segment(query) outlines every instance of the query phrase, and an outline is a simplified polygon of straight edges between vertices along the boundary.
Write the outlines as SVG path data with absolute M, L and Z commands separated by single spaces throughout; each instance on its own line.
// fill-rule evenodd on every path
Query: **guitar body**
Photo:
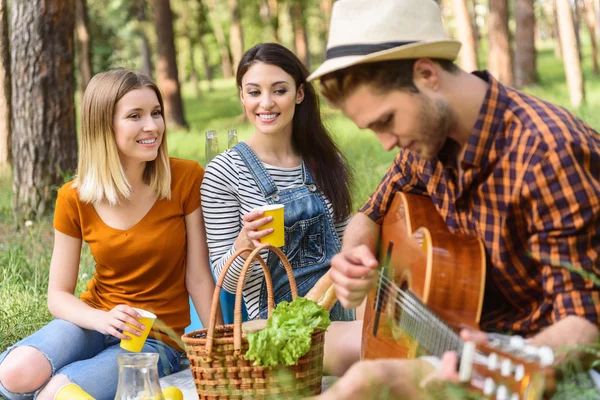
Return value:
M 384 358 L 413 358 L 425 352 L 421 345 L 426 338 L 415 337 L 399 326 L 399 322 L 405 312 L 400 305 L 403 300 L 394 288 L 398 288 L 411 293 L 450 327 L 457 331 L 462 327 L 478 327 L 482 308 L 485 283 L 485 251 L 480 239 L 451 234 L 430 199 L 415 194 L 397 193 L 383 221 L 381 232 L 381 247 L 379 258 L 381 264 L 385 263 L 389 252 L 389 267 L 382 271 L 395 285 L 384 284 L 385 289 L 381 290 L 379 285 L 368 294 L 364 319 L 362 341 L 362 357 L 367 359 Z M 378 293 L 380 306 L 378 314 L 375 307 Z M 428 328 L 418 330 L 428 335 Z M 390 243 L 393 243 L 392 251 L 388 252 Z

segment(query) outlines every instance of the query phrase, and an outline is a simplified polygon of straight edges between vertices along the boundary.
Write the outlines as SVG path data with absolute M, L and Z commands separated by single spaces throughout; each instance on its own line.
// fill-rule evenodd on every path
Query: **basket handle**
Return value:
M 223 284 L 228 270 L 236 258 L 244 253 L 252 253 L 252 249 L 247 247 L 238 250 L 226 261 L 215 285 L 212 302 L 209 323 L 207 331 L 206 342 L 205 346 L 207 354 L 211 354 L 214 341 L 214 332 L 216 324 L 217 309 L 220 303 L 219 299 Z M 274 303 L 272 283 L 270 280 L 266 282 L 267 286 L 267 295 L 269 315 Z M 269 273 L 268 268 L 261 256 L 257 257 L 265 275 Z M 250 256 L 246 260 L 253 260 Z
M 212 354 L 212 350 L 214 341 L 214 334 L 216 323 L 217 310 L 219 305 L 219 299 L 225 277 L 228 270 L 233 263 L 235 259 L 244 253 L 251 252 L 246 259 L 238 280 L 238 287 L 236 291 L 236 301 L 234 311 L 234 350 L 239 351 L 241 348 L 241 322 L 242 318 L 241 305 L 243 287 L 247 273 L 254 260 L 259 262 L 263 271 L 267 288 L 267 303 L 268 315 L 270 318 L 274 303 L 274 299 L 272 281 L 268 267 L 259 253 L 263 249 L 267 248 L 274 251 L 282 261 L 290 282 L 291 294 L 294 299 L 297 295 L 297 288 L 291 265 L 282 251 L 279 249 L 270 245 L 262 245 L 253 250 L 247 247 L 237 250 L 226 262 L 216 283 L 212 301 L 210 318 L 207 333 L 205 346 L 207 354 Z M 237 333 L 239 345 L 235 346 Z
M 252 260 L 256 258 L 260 261 L 264 272 L 267 288 L 271 288 L 271 292 L 268 292 L 269 297 L 268 306 L 268 317 L 270 317 L 274 303 L 272 296 L 272 278 L 268 269 L 259 253 L 264 249 L 270 250 L 280 258 L 286 271 L 289 281 L 292 298 L 293 300 L 298 296 L 297 287 L 292 268 L 285 254 L 278 248 L 269 244 L 265 244 L 255 248 L 247 258 L 241 271 L 236 293 L 234 313 L 234 322 L 233 326 L 234 334 L 234 355 L 238 356 L 241 351 L 242 333 L 241 335 L 242 316 L 241 307 L 242 293 L 246 275 L 252 264 Z

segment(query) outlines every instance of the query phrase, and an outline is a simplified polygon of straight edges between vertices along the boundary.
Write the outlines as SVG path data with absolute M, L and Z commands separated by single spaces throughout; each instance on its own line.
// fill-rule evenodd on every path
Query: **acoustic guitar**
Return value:
M 513 398 L 539 398 L 542 392 L 544 377 L 549 373 L 543 369 L 553 362 L 553 355 L 549 347 L 542 350 L 525 345 L 522 338 L 511 341 L 523 344 L 518 346 L 506 339 L 497 344 L 472 349 L 472 344 L 465 344 L 457 333 L 463 327 L 478 328 L 482 310 L 486 271 L 485 252 L 482 242 L 477 238 L 457 235 L 450 232 L 429 197 L 397 192 L 382 223 L 379 255 L 380 271 L 378 285 L 368 294 L 362 334 L 362 356 L 367 359 L 388 358 L 415 358 L 421 355 L 434 355 L 440 357 L 446 351 L 456 351 L 461 357 L 461 368 L 473 367 L 468 372 L 462 371 L 462 380 L 471 383 L 474 371 L 487 382 L 475 385 L 486 397 L 504 391 Z M 497 365 L 499 357 L 506 360 L 503 372 Z

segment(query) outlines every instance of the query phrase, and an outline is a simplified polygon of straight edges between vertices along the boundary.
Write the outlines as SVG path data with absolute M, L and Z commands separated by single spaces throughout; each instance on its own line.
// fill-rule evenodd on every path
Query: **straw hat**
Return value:
M 455 60 L 461 45 L 459 41 L 446 39 L 441 19 L 440 10 L 434 0 L 339 0 L 334 3 L 331 20 L 325 61 L 307 80 L 312 80 L 334 71 L 358 64 L 397 59 L 432 58 Z

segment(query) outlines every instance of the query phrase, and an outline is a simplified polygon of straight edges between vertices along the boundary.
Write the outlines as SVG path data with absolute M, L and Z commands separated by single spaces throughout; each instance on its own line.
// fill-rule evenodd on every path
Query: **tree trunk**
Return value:
M 238 0 L 229 0 L 229 6 L 231 14 L 230 35 L 229 39 L 233 63 L 232 68 L 235 74 L 244 52 L 243 31 L 241 24 L 240 8 Z
M 600 0 L 594 0 L 595 15 L 596 25 L 595 23 L 596 29 L 596 36 L 599 37 L 600 37 Z
M 157 73 L 158 77 L 158 85 L 161 89 L 163 95 L 165 108 L 164 112 L 168 126 L 184 129 L 188 128 L 184 115 L 184 110 L 181 95 L 174 40 L 174 36 L 172 20 L 172 14 L 169 0 L 153 0 L 153 5 L 154 23 L 156 30 L 158 53 Z
M 93 76 L 91 61 L 91 39 L 88 25 L 87 0 L 75 0 L 76 4 L 76 33 L 78 48 L 78 76 L 79 78 L 78 85 L 82 97 L 87 85 Z
M 575 107 L 579 107 L 585 99 L 584 85 L 581 65 L 578 54 L 577 44 L 573 20 L 573 12 L 569 0 L 557 0 L 557 6 L 558 24 L 561 41 L 562 50 L 564 62 L 564 66 L 571 104 Z
M 152 78 L 154 70 L 152 60 L 152 54 L 148 37 L 146 31 L 148 24 L 146 13 L 146 0 L 136 0 L 136 18 L 138 22 L 138 26 L 137 33 L 140 38 L 140 52 L 142 60 L 141 72 Z
M 221 59 L 222 70 L 224 78 L 230 78 L 233 76 L 233 72 L 229 53 L 226 39 L 224 31 L 217 14 L 216 9 L 216 0 L 208 0 L 209 15 L 211 20 L 213 29 L 219 48 Z
M 198 73 L 195 65 L 194 58 L 194 51 L 195 43 L 193 38 L 189 36 L 188 40 L 189 44 L 189 52 L 190 74 L 190 80 L 192 84 L 195 98 L 199 99 L 201 97 L 201 93 Z
M 213 84 L 213 70 L 210 64 L 209 53 L 204 40 L 204 35 L 210 32 L 209 21 L 209 17 L 207 14 L 207 10 L 202 0 L 197 0 L 198 4 L 198 13 L 195 17 L 197 21 L 196 39 L 201 51 L 202 61 L 202 66 L 206 80 L 208 81 L 208 89 L 211 93 L 214 89 Z
M 515 83 L 516 87 L 522 87 L 529 86 L 537 82 L 536 56 L 535 41 L 535 29 L 534 0 L 516 0 L 515 7 L 516 30 L 515 31 Z
M 467 0 L 453 0 L 455 20 L 457 29 L 458 40 L 462 43 L 461 49 L 459 55 L 460 64 L 461 68 L 468 72 L 470 72 L 478 69 L 477 57 L 475 45 L 475 40 L 471 22 L 470 19 L 470 15 L 466 1 Z
M 291 2 L 295 0 L 287 0 L 279 3 L 278 25 L 279 27 L 279 43 L 292 51 L 296 50 L 295 49 L 295 37 L 294 30 L 291 18 L 292 15 L 291 10 Z
M 593 65 L 593 72 L 596 76 L 600 75 L 600 71 L 598 63 L 598 51 L 596 37 L 596 21 L 594 7 L 592 0 L 585 0 L 585 14 L 586 22 L 590 36 L 590 40 L 592 49 L 592 54 L 591 54 Z
M 579 0 L 573 0 L 574 7 L 573 12 L 573 23 L 575 32 L 578 55 L 581 62 L 583 58 L 582 56 L 580 34 L 580 26 L 581 14 L 579 4 Z
M 268 0 L 261 0 L 261 2 L 259 8 L 259 13 L 260 19 L 262 26 L 267 27 L 271 26 L 270 25 L 270 11 L 269 7 Z
M 560 31 L 558 25 L 558 20 L 557 7 L 556 0 L 552 0 L 553 15 L 553 19 L 554 23 L 553 22 L 554 42 L 555 46 L 554 47 L 554 53 L 557 59 L 562 60 L 562 51 L 561 44 Z
M 12 2 L 11 47 L 13 154 L 13 170 L 14 174 L 13 189 L 14 197 L 13 206 L 14 214 L 19 218 L 32 218 L 42 215 L 51 209 L 54 204 L 56 190 L 77 168 L 77 138 L 75 124 L 74 85 L 74 42 L 73 33 L 75 24 L 74 5 L 72 0 L 29 0 Z
M 205 76 L 208 81 L 209 90 L 210 92 L 214 91 L 213 82 L 213 75 L 212 68 L 210 64 L 208 49 L 207 48 L 202 35 L 199 35 L 198 41 L 202 54 L 203 67 L 205 72 Z
M 277 0 L 267 0 L 268 2 L 270 18 L 271 23 L 270 24 L 273 31 L 274 41 L 278 43 L 279 41 L 279 6 Z
M 12 162 L 11 151 L 12 142 L 11 137 L 11 85 L 10 62 L 9 36 L 8 27 L 8 15 L 7 0 L 0 0 L 0 173 L 7 170 Z
M 480 36 L 480 32 L 479 27 L 477 21 L 478 15 L 477 11 L 477 7 L 478 3 L 477 0 L 472 0 L 471 2 L 470 13 L 471 18 L 470 19 L 472 27 L 474 40 L 474 45 L 477 53 L 478 49 L 479 51 L 481 37 Z
M 333 0 L 321 0 L 320 7 L 321 14 L 319 38 L 322 43 L 322 48 L 326 49 L 327 42 L 328 38 L 329 25 L 331 17 L 333 4 Z
M 154 69 L 152 61 L 152 55 L 149 40 L 145 32 L 140 32 L 140 50 L 142 61 L 141 72 L 149 77 L 153 77 Z
M 508 4 L 507 0 L 489 0 L 489 43 L 488 68 L 492 74 L 505 85 L 513 85 L 514 80 L 513 75 L 512 62 L 508 24 Z
M 194 9 L 188 10 L 181 12 L 180 19 L 183 31 L 186 35 L 188 47 L 187 55 L 188 57 L 187 62 L 183 61 L 187 68 L 184 68 L 185 74 L 185 77 L 181 80 L 188 81 L 192 84 L 193 93 L 195 98 L 199 99 L 201 95 L 200 85 L 198 71 L 196 67 L 195 56 L 195 50 L 197 42 L 197 37 L 201 35 L 202 25 L 202 3 L 199 2 L 195 5 L 199 6 L 198 14 L 194 12 Z
M 272 39 L 273 42 L 278 42 L 278 7 L 277 0 L 261 0 L 260 9 L 260 15 L 263 26 L 267 26 L 271 29 Z
M 310 53 L 308 44 L 308 40 L 306 28 L 306 22 L 303 13 L 304 0 L 293 0 L 290 6 L 290 20 L 291 18 L 294 34 L 294 43 L 295 51 L 297 56 L 310 71 Z

